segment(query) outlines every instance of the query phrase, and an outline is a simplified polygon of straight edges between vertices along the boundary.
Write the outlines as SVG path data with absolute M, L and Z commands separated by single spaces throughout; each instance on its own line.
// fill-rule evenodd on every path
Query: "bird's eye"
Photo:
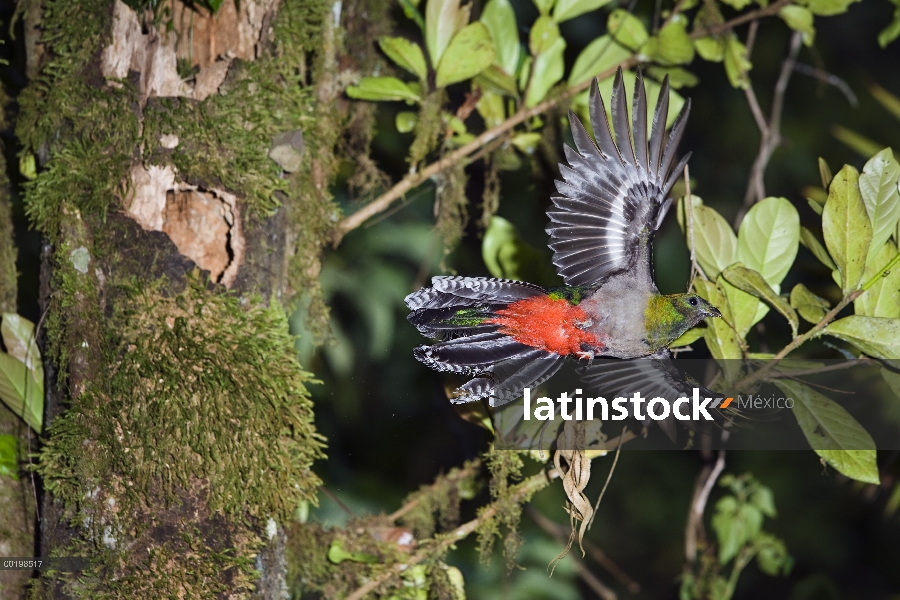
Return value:
M 691 305 L 696 307 L 698 305 L 698 301 L 696 297 L 692 297 L 688 300 Z

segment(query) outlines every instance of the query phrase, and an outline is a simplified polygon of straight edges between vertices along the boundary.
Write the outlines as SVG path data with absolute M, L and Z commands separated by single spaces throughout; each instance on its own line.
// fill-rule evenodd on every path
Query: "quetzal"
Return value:
M 414 357 L 431 368 L 474 377 L 455 391 L 454 403 L 488 398 L 494 407 L 519 397 L 524 386 L 537 386 L 555 373 L 567 356 L 590 361 L 595 357 L 633 358 L 650 356 L 668 359 L 668 346 L 681 335 L 707 317 L 721 317 L 719 310 L 693 293 L 662 295 L 654 284 L 651 243 L 673 201 L 669 196 L 690 155 L 676 161 L 676 150 L 685 128 L 691 102 L 687 101 L 667 135 L 666 124 L 669 102 L 668 78 L 664 80 L 654 112 L 649 140 L 646 92 L 640 72 L 636 80 L 630 126 L 621 68 L 615 77 L 611 98 L 613 132 L 595 79 L 590 92 L 589 111 L 596 144 L 572 110 L 568 115 L 576 149 L 564 146 L 566 164 L 561 164 L 547 230 L 554 263 L 566 286 L 549 289 L 523 282 L 490 278 L 449 276 L 433 277 L 432 286 L 408 295 L 404 301 L 412 313 L 407 318 L 426 336 L 440 340 L 437 344 L 416 347 Z

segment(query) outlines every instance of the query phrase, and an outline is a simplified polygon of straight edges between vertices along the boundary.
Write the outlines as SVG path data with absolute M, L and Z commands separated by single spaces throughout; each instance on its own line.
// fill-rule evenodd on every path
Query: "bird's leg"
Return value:
M 590 365 L 597 353 L 594 350 L 585 344 L 582 345 L 583 350 L 575 353 L 578 358 L 581 359 L 587 360 Z

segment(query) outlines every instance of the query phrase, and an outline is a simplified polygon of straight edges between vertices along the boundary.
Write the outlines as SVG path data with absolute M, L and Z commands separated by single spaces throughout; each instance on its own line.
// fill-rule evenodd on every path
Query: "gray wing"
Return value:
M 591 89 L 589 109 L 596 144 L 575 114 L 570 111 L 569 117 L 576 148 L 564 147 L 567 164 L 559 164 L 562 180 L 555 181 L 559 195 L 552 198 L 555 208 L 547 212 L 551 222 L 546 230 L 550 235 L 549 245 L 554 252 L 553 262 L 566 284 L 572 286 L 589 286 L 601 283 L 612 274 L 632 267 L 640 255 L 639 244 L 649 244 L 671 204 L 669 194 L 690 155 L 675 163 L 677 146 L 683 134 L 690 108 L 690 100 L 686 102 L 667 136 L 665 129 L 669 100 L 668 77 L 664 80 L 653 117 L 651 133 L 648 140 L 646 94 L 642 76 L 638 70 L 633 103 L 633 133 L 630 127 L 622 74 L 619 68 L 613 87 L 611 103 L 615 142 L 595 78 Z M 644 259 L 649 261 L 651 253 L 646 251 Z

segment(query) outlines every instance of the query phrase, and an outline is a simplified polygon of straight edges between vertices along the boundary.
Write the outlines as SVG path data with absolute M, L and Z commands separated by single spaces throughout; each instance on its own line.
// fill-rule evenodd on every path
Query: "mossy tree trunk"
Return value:
M 285 315 L 301 292 L 311 294 L 317 308 L 319 254 L 338 216 L 328 193 L 341 148 L 364 153 L 368 144 L 349 144 L 341 129 L 370 130 L 371 116 L 346 114 L 347 106 L 335 101 L 346 83 L 336 70 L 342 46 L 339 12 L 320 0 L 227 0 L 215 15 L 175 2 L 31 0 L 23 3 L 30 82 L 19 98 L 18 139 L 38 166 L 37 177 L 26 185 L 26 211 L 44 238 L 41 302 L 44 319 L 40 336 L 47 377 L 46 433 L 37 468 L 44 486 L 39 537 L 40 555 L 89 557 L 89 572 L 46 574 L 34 589 L 34 596 L 100 598 L 281 596 L 285 593 L 281 527 L 302 502 L 314 500 L 318 480 L 310 467 L 323 453 L 323 440 L 314 430 L 311 404 L 304 386 L 309 376 L 297 362 Z M 364 3 L 344 2 L 344 16 L 365 30 Z M 362 35 L 352 43 L 371 49 L 370 36 Z M 354 59 L 359 66 L 370 58 L 364 49 Z

